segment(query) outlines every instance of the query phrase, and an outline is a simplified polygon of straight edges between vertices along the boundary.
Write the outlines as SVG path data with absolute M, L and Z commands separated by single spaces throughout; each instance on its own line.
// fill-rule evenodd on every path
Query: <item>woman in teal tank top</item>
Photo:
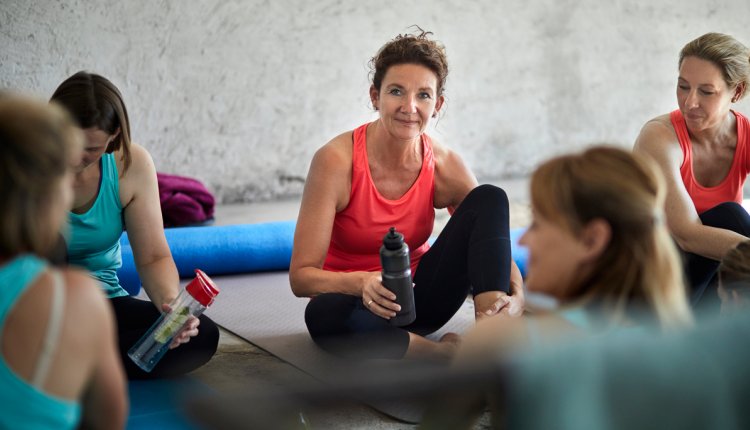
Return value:
M 69 229 L 66 238 L 69 263 L 87 269 L 101 284 L 115 311 L 121 357 L 129 379 L 182 375 L 204 364 L 215 354 L 218 343 L 218 328 L 208 317 L 192 318 L 190 324 L 172 341 L 171 349 L 151 373 L 144 372 L 127 357 L 127 351 L 147 330 L 178 294 L 179 277 L 164 234 L 155 168 L 151 157 L 144 148 L 131 142 L 128 115 L 119 90 L 106 78 L 92 73 L 78 72 L 63 82 L 50 99 L 70 112 L 85 136 L 84 152 L 75 168 L 73 208 L 69 215 Z M 131 297 L 119 284 L 116 273 L 121 264 L 120 235 L 127 229 L 139 276 L 152 303 Z
M 114 321 L 113 314 L 95 282 L 80 270 L 53 270 L 37 255 L 46 255 L 54 242 L 72 199 L 70 160 L 79 156 L 83 139 L 66 113 L 58 108 L 37 102 L 5 96 L 0 99 L 0 197 L 0 209 L 0 403 L 4 407 L 0 417 L 0 428 L 49 429 L 73 429 L 80 425 L 87 428 L 110 429 L 124 428 L 127 412 L 125 379 L 114 339 Z

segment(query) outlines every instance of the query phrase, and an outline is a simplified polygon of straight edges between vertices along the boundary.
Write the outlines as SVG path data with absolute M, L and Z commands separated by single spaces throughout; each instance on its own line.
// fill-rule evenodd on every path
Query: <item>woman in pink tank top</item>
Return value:
M 520 315 L 523 305 L 521 273 L 511 260 L 508 227 L 508 201 L 502 189 L 487 185 L 477 187 L 477 181 L 458 155 L 430 138 L 425 131 L 431 119 L 437 116 L 444 103 L 443 90 L 448 69 L 443 47 L 422 33 L 401 35 L 384 45 L 371 61 L 373 71 L 369 97 L 380 118 L 338 136 L 319 149 L 313 158 L 307 179 L 296 229 L 290 271 L 291 288 L 297 296 L 312 298 L 306 309 L 306 322 L 313 340 L 323 348 L 340 355 L 374 358 L 394 358 L 428 356 L 451 357 L 459 337 L 451 333 L 436 343 L 423 337 L 440 328 L 455 314 L 469 293 L 473 293 L 475 307 L 480 317 L 502 312 Z M 416 320 L 406 327 L 395 327 L 388 322 L 401 307 L 394 300 L 396 296 L 382 285 L 379 252 L 383 237 L 392 225 L 402 232 L 411 251 Z M 453 216 L 432 247 L 428 244 L 436 209 L 449 208 Z
M 731 103 L 737 102 L 745 96 L 750 78 L 750 50 L 729 35 L 708 33 L 688 43 L 680 52 L 677 97 L 679 109 L 651 120 L 642 129 L 635 145 L 634 151 L 648 153 L 658 162 L 667 180 L 668 188 L 666 215 L 671 234 L 685 255 L 686 270 L 691 287 L 693 304 L 704 303 L 718 311 L 718 297 L 716 293 L 716 272 L 720 259 L 731 249 L 750 236 L 750 217 L 742 205 L 742 189 L 750 167 L 750 124 L 746 117 L 730 108 Z

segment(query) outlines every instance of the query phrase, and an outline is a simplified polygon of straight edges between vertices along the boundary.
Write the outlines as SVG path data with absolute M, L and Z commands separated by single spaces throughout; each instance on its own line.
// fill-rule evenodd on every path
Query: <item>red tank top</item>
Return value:
M 392 226 L 404 235 L 411 254 L 411 269 L 414 274 L 421 257 L 429 248 L 427 241 L 432 231 L 435 217 L 433 200 L 434 194 L 434 161 L 430 137 L 422 133 L 423 160 L 420 173 L 415 182 L 407 192 L 397 200 L 388 200 L 379 193 L 372 181 L 366 149 L 366 133 L 368 124 L 364 124 L 353 131 L 352 178 L 350 199 L 347 207 L 335 216 L 331 239 L 323 269 L 342 272 L 361 271 L 381 271 L 379 252 L 384 236 Z
M 684 185 L 694 204 L 698 215 L 724 202 L 732 201 L 742 204 L 743 186 L 749 170 L 750 164 L 748 149 L 750 145 L 750 125 L 746 117 L 736 111 L 732 111 L 736 118 L 737 126 L 737 143 L 731 168 L 723 181 L 715 187 L 704 187 L 695 180 L 693 173 L 692 148 L 687 127 L 680 110 L 674 110 L 670 115 L 671 121 L 678 138 L 683 155 L 683 160 L 680 171 Z

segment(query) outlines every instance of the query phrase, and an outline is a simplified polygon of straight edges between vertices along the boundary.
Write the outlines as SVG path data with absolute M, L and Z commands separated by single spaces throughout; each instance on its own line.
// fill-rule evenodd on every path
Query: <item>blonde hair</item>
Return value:
M 683 60 L 687 57 L 692 56 L 711 62 L 721 69 L 724 79 L 730 89 L 734 90 L 739 85 L 747 86 L 750 79 L 750 49 L 731 36 L 719 33 L 707 33 L 686 44 L 681 51 L 679 57 L 678 67 L 682 65 Z M 740 96 L 736 101 L 744 97 L 747 92 L 745 88 Z
M 611 227 L 611 239 L 585 279 L 578 279 L 572 287 L 573 301 L 579 301 L 583 304 L 598 303 L 611 317 L 612 321 L 624 321 L 636 305 L 644 305 L 658 320 L 662 327 L 677 327 L 691 324 L 692 318 L 687 300 L 681 265 L 677 252 L 664 223 L 663 207 L 665 196 L 664 180 L 654 162 L 638 155 L 612 147 L 599 146 L 589 149 L 582 153 L 557 157 L 541 165 L 531 177 L 531 199 L 535 212 L 577 236 L 589 222 L 597 219 L 604 220 Z
M 50 203 L 58 198 L 60 183 L 83 144 L 83 136 L 64 109 L 41 102 L 5 94 L 0 96 L 0 203 L 0 256 L 10 257 L 27 252 L 43 254 L 54 244 L 61 226 L 49 223 Z

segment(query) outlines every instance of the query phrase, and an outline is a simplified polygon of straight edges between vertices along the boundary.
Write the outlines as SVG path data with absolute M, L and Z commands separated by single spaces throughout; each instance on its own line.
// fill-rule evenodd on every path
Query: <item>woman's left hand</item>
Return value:
M 512 317 L 522 316 L 525 308 L 525 296 L 521 279 L 520 283 L 515 280 L 511 279 L 510 286 L 511 284 L 511 291 L 512 295 L 507 296 L 508 304 L 501 309 L 500 313 L 503 313 Z
M 182 344 L 189 342 L 191 337 L 197 336 L 199 332 L 198 327 L 200 323 L 199 319 L 191 315 L 184 326 L 173 338 L 168 349 L 173 349 Z M 172 311 L 171 307 L 166 303 L 162 305 L 163 312 L 168 313 Z
M 496 291 L 489 291 L 478 294 L 474 297 L 475 313 L 476 320 L 478 320 L 502 313 L 512 317 L 522 316 L 524 307 L 524 298 L 522 293 L 519 294 L 514 288 L 514 294 L 509 296 L 506 292 Z

